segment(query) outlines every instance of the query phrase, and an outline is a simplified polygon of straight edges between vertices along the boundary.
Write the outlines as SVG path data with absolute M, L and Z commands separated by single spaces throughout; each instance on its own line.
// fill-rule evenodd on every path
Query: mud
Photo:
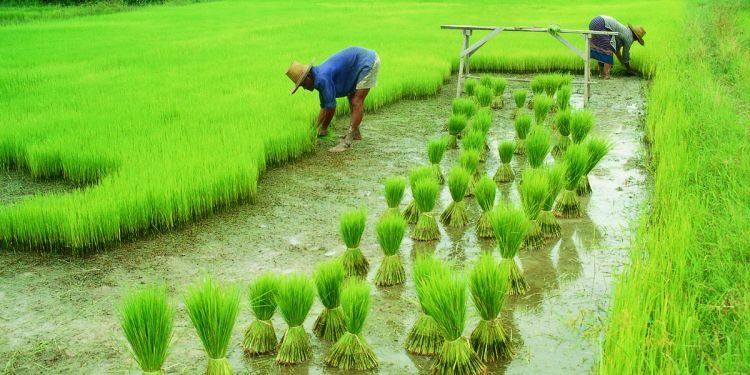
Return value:
M 116 312 L 117 303 L 128 288 L 154 281 L 165 282 L 178 309 L 173 345 L 165 366 L 168 373 L 201 373 L 207 360 L 180 300 L 187 287 L 209 271 L 225 282 L 234 282 L 245 288 L 252 278 L 262 272 L 311 272 L 315 262 L 341 254 L 344 249 L 338 237 L 338 214 L 352 206 L 368 207 L 368 227 L 362 242 L 364 254 L 371 260 L 371 280 L 382 256 L 374 236 L 374 224 L 385 206 L 381 183 L 384 177 L 394 174 L 406 175 L 411 167 L 426 162 L 425 141 L 441 133 L 449 113 L 455 82 L 450 80 L 437 97 L 424 100 L 405 100 L 365 117 L 362 142 L 356 142 L 353 151 L 335 156 L 324 151 L 331 143 L 321 144 L 316 152 L 297 161 L 268 171 L 260 181 L 259 198 L 255 204 L 241 206 L 179 229 L 121 245 L 82 259 L 46 254 L 2 253 L 0 264 L 0 373 L 121 373 L 138 371 L 119 329 Z M 540 250 L 519 254 L 531 290 L 527 295 L 509 299 L 502 316 L 517 348 L 513 360 L 491 366 L 492 373 L 591 373 L 599 354 L 615 275 L 625 267 L 634 232 L 633 225 L 645 208 L 650 183 L 644 167 L 645 147 L 641 142 L 645 82 L 632 78 L 619 78 L 593 85 L 592 108 L 599 120 L 595 132 L 608 136 L 616 146 L 589 178 L 595 193 L 582 201 L 587 215 L 582 219 L 563 221 L 563 237 Z M 403 287 L 374 288 L 371 313 L 364 334 L 380 358 L 379 374 L 427 372 L 431 360 L 406 354 L 401 345 L 419 312 L 411 279 Z M 472 223 L 464 230 L 442 230 L 442 240 L 430 243 L 414 243 L 406 238 L 401 249 L 408 270 L 416 253 L 432 252 L 461 266 L 471 264 L 476 255 L 493 248 L 492 241 L 478 240 L 473 230 L 480 208 L 469 198 Z M 312 337 L 315 357 L 305 365 L 277 368 L 271 355 L 247 360 L 240 347 L 243 332 L 253 318 L 244 299 L 228 355 L 236 373 L 281 373 L 310 374 L 338 372 L 325 367 L 323 359 L 329 344 Z M 491 147 L 513 134 L 511 90 L 528 84 L 511 82 L 505 97 L 506 108 L 495 113 Z M 29 187 L 3 189 L 4 204 L 34 190 Z M 498 199 L 518 201 L 517 184 L 502 186 Z M 493 175 L 499 160 L 494 152 L 483 166 L 485 172 Z M 304 326 L 309 330 L 322 307 L 316 302 Z M 448 151 L 442 165 L 446 171 L 457 159 L 457 151 Z M 471 308 L 465 335 L 469 334 L 479 318 Z M 451 200 L 445 187 L 436 210 L 442 210 Z M 277 313 L 274 322 L 279 337 L 285 326 Z M 2 181 L 31 181 L 17 176 L 3 177 Z M 335 124 L 342 135 L 347 118 Z M 518 172 L 524 160 L 515 159 L 513 168 Z M 574 100 L 580 105 L 581 97 L 579 88 Z

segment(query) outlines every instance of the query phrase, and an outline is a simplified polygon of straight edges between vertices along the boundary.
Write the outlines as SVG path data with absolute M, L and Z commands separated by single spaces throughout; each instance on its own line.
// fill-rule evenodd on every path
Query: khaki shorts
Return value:
M 380 65 L 380 61 L 379 56 L 376 56 L 375 60 L 370 70 L 366 76 L 356 84 L 356 89 L 369 89 L 375 87 L 377 84 L 377 78 L 379 70 Z

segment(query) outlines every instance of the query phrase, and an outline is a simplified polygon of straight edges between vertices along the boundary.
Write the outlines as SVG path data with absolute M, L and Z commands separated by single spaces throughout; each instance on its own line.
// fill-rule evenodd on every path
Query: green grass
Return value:
M 172 337 L 175 313 L 174 308 L 168 301 L 166 287 L 147 287 L 142 289 L 131 291 L 124 297 L 119 310 L 120 323 L 131 349 L 134 358 L 144 373 L 157 373 L 163 371 L 163 364 L 166 358 Z

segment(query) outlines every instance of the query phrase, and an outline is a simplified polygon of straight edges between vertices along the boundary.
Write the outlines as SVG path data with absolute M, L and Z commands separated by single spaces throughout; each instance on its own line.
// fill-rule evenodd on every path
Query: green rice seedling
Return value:
M 492 89 L 493 85 L 493 79 L 491 76 L 485 75 L 481 77 L 480 76 L 479 83 L 480 86 Z
M 509 294 L 521 295 L 525 293 L 528 288 L 528 285 L 522 272 L 515 260 L 516 255 L 524 241 L 529 230 L 530 224 L 523 211 L 509 204 L 500 204 L 493 212 L 491 219 L 492 226 L 495 233 L 495 238 L 501 257 L 500 265 L 509 282 Z
M 452 103 L 452 115 L 462 115 L 469 119 L 474 116 L 477 110 L 477 105 L 473 99 L 467 98 L 455 98 Z
M 173 306 L 168 302 L 166 288 L 152 286 L 139 290 L 129 291 L 123 298 L 119 312 L 119 318 L 122 329 L 131 349 L 132 354 L 144 374 L 163 374 L 163 364 L 166 358 L 173 331 L 175 310 Z
M 544 95 L 534 96 L 534 111 L 536 123 L 538 125 L 543 125 L 551 109 L 553 104 L 553 100 L 550 96 Z
M 494 238 L 494 234 L 491 223 L 490 218 L 496 195 L 496 189 L 497 187 L 493 179 L 488 176 L 484 176 L 480 178 L 475 186 L 475 197 L 482 211 L 477 226 L 477 236 L 481 238 Z
M 530 84 L 531 90 L 534 96 L 534 101 L 536 98 L 536 96 L 544 94 L 547 78 L 542 75 L 537 75 L 531 80 Z
M 409 180 L 410 186 L 412 193 L 412 197 L 415 189 L 415 185 L 418 180 L 425 178 L 434 178 L 434 174 L 433 170 L 431 166 L 422 166 L 414 168 L 410 171 Z M 414 198 L 412 200 L 403 212 L 403 216 L 409 224 L 416 224 L 418 220 L 419 214 Z
M 419 217 L 416 225 L 412 233 L 412 239 L 422 241 L 436 240 L 440 238 L 440 234 L 436 219 L 431 213 L 435 205 L 439 190 L 439 184 L 433 179 L 422 179 L 416 182 L 413 193 L 417 208 L 419 212 Z
M 544 239 L 538 220 L 538 217 L 548 193 L 548 186 L 547 175 L 543 170 L 531 169 L 526 169 L 523 174 L 523 180 L 520 187 L 521 202 L 530 224 L 529 230 L 524 243 L 527 249 L 535 249 L 543 243 Z
M 364 280 L 352 280 L 345 285 L 341 297 L 341 302 L 346 323 L 346 331 L 343 335 L 330 349 L 325 359 L 326 365 L 344 370 L 370 370 L 378 366 L 378 360 L 372 348 L 366 341 L 362 332 L 368 314 L 370 302 L 370 285 Z
M 214 282 L 210 276 L 205 276 L 200 284 L 190 287 L 184 299 L 187 312 L 209 358 L 206 374 L 217 375 L 232 374 L 232 369 L 226 355 L 231 335 L 239 309 L 240 298 L 238 290 L 233 287 L 223 286 Z
M 367 275 L 369 268 L 369 263 L 360 248 L 360 241 L 365 228 L 366 217 L 367 215 L 365 207 L 345 212 L 341 217 L 340 222 L 340 234 L 342 239 L 346 246 L 346 249 L 342 257 L 342 263 L 344 267 L 346 277 L 358 276 L 363 277 Z
M 506 89 L 508 83 L 506 79 L 499 77 L 492 80 L 492 85 L 493 93 L 496 97 L 498 96 L 502 96 L 504 93 Z
M 567 110 L 570 106 L 570 101 L 572 94 L 572 87 L 569 85 L 563 85 L 558 89 L 556 96 L 556 102 L 558 111 L 563 110 Z
M 514 180 L 515 176 L 510 164 L 512 159 L 515 148 L 515 143 L 510 140 L 503 140 L 498 146 L 498 153 L 501 162 L 494 176 L 494 180 L 499 183 L 506 183 Z
M 260 276 L 251 283 L 248 294 L 251 309 L 255 317 L 255 319 L 246 330 L 242 346 L 245 352 L 249 355 L 259 355 L 273 352 L 276 348 L 278 343 L 274 328 L 271 320 L 277 308 L 276 299 L 276 293 L 278 286 L 279 280 L 276 275 L 268 273 Z
M 492 112 L 487 108 L 483 108 L 479 110 L 475 116 L 472 121 L 472 130 L 476 130 L 481 131 L 484 135 L 488 135 L 487 134 L 492 125 Z
M 594 124 L 594 115 L 590 110 L 584 109 L 586 110 L 573 111 L 570 116 L 570 133 L 572 142 L 576 144 L 581 144 L 588 135 L 592 129 Z
M 517 109 L 517 111 L 519 111 L 523 109 L 526 102 L 527 96 L 527 91 L 523 89 L 516 89 L 518 90 L 514 90 L 512 95 Z
M 559 85 L 559 75 L 549 74 L 551 75 L 542 75 L 542 80 L 544 88 L 544 93 L 551 98 L 554 96 L 558 89 Z
M 555 123 L 560 136 L 559 137 L 557 142 L 553 148 L 552 153 L 555 156 L 559 156 L 564 154 L 568 146 L 571 142 L 570 137 L 570 109 L 561 110 L 557 113 Z
M 418 355 L 433 355 L 438 353 L 445 340 L 444 336 L 437 326 L 436 322 L 428 313 L 424 306 L 423 301 L 425 297 L 426 289 L 426 280 L 436 275 L 444 274 L 448 272 L 448 268 L 442 261 L 430 256 L 418 256 L 414 263 L 413 273 L 415 288 L 422 313 L 413 326 L 410 331 L 405 342 L 405 347 L 408 352 Z
M 486 138 L 484 134 L 481 130 L 475 129 L 471 129 L 462 139 L 463 150 L 469 150 L 477 152 L 480 158 L 480 162 L 484 160 L 486 156 L 485 150 Z
M 532 121 L 531 117 L 525 114 L 521 114 L 515 118 L 514 125 L 516 133 L 516 144 L 515 153 L 520 155 L 524 155 L 526 151 L 525 142 L 527 135 L 530 130 L 532 125 Z
M 384 185 L 385 197 L 387 205 L 387 208 L 383 215 L 384 216 L 393 215 L 401 217 L 402 216 L 400 211 L 399 206 L 403 198 L 405 190 L 406 182 L 405 178 L 398 176 L 391 176 L 385 180 Z
M 476 95 L 477 101 L 481 107 L 490 107 L 492 103 L 494 97 L 491 88 L 483 86 L 479 86 L 476 90 Z
M 316 319 L 313 326 L 313 331 L 315 335 L 331 342 L 335 342 L 345 333 L 345 325 L 343 313 L 340 302 L 342 286 L 345 278 L 345 270 L 341 262 L 336 260 L 318 263 L 314 273 L 314 280 L 318 296 L 324 308 L 320 314 Z M 393 218 L 404 220 L 397 216 L 388 216 L 385 218 Z
M 465 278 L 449 271 L 444 273 L 435 274 L 421 281 L 424 292 L 422 298 L 422 304 L 427 313 L 435 320 L 437 328 L 444 334 L 445 339 L 430 370 L 431 374 L 483 374 L 487 371 L 485 366 L 466 338 L 462 336 L 467 316 L 467 298 Z
M 512 344 L 502 325 L 502 321 L 499 316 L 503 307 L 509 287 L 508 278 L 492 255 L 486 253 L 480 256 L 469 277 L 469 285 L 473 303 L 481 318 L 477 326 L 470 335 L 470 342 L 472 347 L 482 361 L 486 363 L 509 358 L 512 354 Z
M 466 171 L 470 173 L 472 177 L 469 182 L 466 192 L 466 196 L 473 196 L 474 192 L 474 186 L 479 176 L 478 167 L 480 160 L 478 152 L 474 150 L 463 150 L 459 156 L 459 163 Z
M 406 281 L 406 275 L 399 251 L 400 246 L 404 236 L 407 224 L 401 216 L 383 217 L 378 223 L 376 227 L 377 240 L 384 253 L 384 257 L 375 276 L 374 283 L 379 286 L 391 286 L 401 284 Z
M 464 227 L 468 221 L 468 216 L 464 199 L 469 183 L 473 177 L 467 170 L 459 166 L 455 166 L 449 171 L 448 178 L 448 185 L 452 200 L 448 207 L 442 212 L 440 219 L 443 224 L 452 227 Z
M 276 359 L 277 363 L 281 365 L 290 365 L 302 363 L 312 357 L 312 349 L 309 337 L 303 326 L 305 320 L 313 304 L 314 294 L 313 280 L 306 276 L 298 274 L 291 274 L 280 281 L 277 291 L 277 302 L 279 310 L 288 327 L 281 340 Z
M 466 116 L 462 114 L 454 114 L 449 118 L 448 125 L 449 138 L 447 144 L 447 148 L 454 149 L 458 148 L 457 139 L 460 138 L 462 133 L 466 127 L 468 121 Z
M 534 125 L 528 135 L 525 142 L 527 158 L 529 164 L 531 168 L 542 168 L 545 160 L 550 150 L 551 144 L 551 135 L 549 130 L 542 126 Z
M 565 178 L 564 189 L 556 204 L 554 211 L 556 216 L 564 218 L 577 218 L 582 216 L 581 206 L 576 191 L 581 179 L 585 173 L 588 163 L 588 151 L 585 145 L 575 144 L 571 144 L 568 148 L 565 154 Z
M 576 189 L 577 194 L 580 196 L 584 196 L 588 195 L 592 192 L 590 183 L 588 177 L 588 175 L 611 149 L 612 145 L 605 139 L 600 137 L 590 136 L 585 144 L 588 154 L 588 161 L 583 175 Z
M 556 200 L 562 189 L 564 184 L 564 180 L 565 168 L 563 163 L 556 163 L 555 165 L 546 169 L 548 186 L 547 195 L 537 219 L 542 233 L 545 238 L 558 238 L 561 234 L 561 227 L 552 211 Z
M 464 91 L 467 95 L 471 96 L 475 95 L 476 91 L 478 87 L 478 83 L 476 80 L 470 79 L 466 79 L 464 82 Z
M 440 162 L 442 161 L 447 145 L 446 140 L 442 138 L 437 139 L 429 140 L 427 147 L 428 158 L 430 163 L 432 167 L 434 177 L 436 178 L 439 184 L 444 184 L 445 179 L 441 170 L 440 166 Z

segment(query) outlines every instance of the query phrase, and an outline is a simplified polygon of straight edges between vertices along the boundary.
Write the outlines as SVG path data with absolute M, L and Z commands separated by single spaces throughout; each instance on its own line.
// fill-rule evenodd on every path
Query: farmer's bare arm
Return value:
M 614 52 L 615 55 L 628 72 L 632 72 L 632 69 L 629 63 L 627 63 L 623 62 L 623 57 L 621 52 L 620 49 L 615 49 Z
M 329 125 L 335 113 L 335 108 L 331 108 L 329 109 L 325 108 L 321 108 L 317 120 L 317 124 L 323 128 L 327 128 Z

